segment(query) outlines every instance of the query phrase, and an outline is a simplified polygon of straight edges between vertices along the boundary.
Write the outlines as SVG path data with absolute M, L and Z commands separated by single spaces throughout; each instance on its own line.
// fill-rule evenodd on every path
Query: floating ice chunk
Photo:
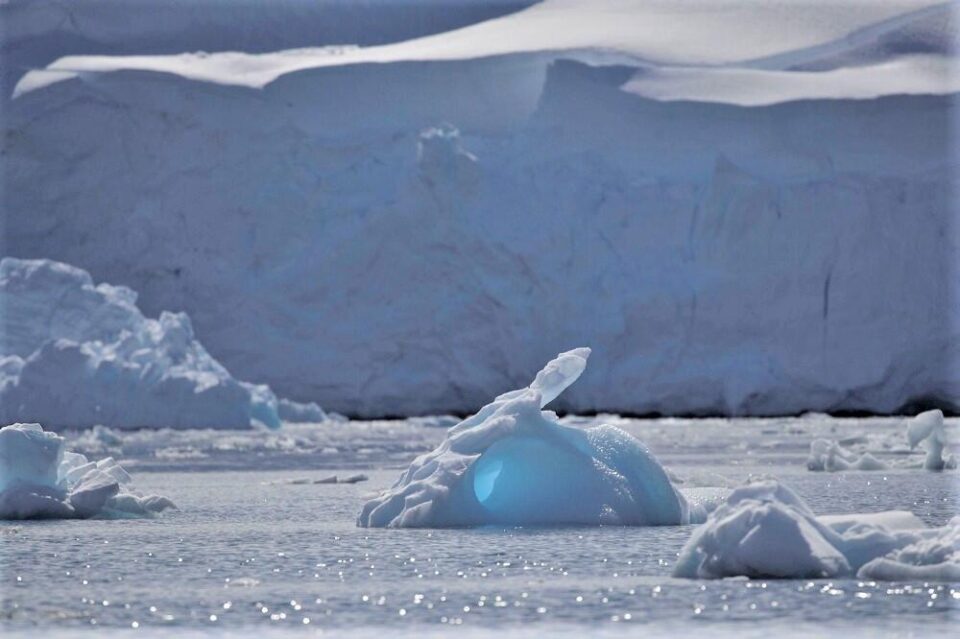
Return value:
M 915 468 L 919 466 L 916 462 L 909 460 L 902 462 L 888 462 L 877 459 L 869 452 L 858 453 L 845 447 L 844 444 L 865 444 L 868 440 L 862 436 L 838 442 L 824 439 L 816 439 L 811 444 L 807 465 L 808 469 L 812 471 L 887 470 L 891 468 Z M 911 451 L 924 442 L 927 453 L 922 465 L 924 469 L 937 471 L 958 466 L 955 457 L 943 455 L 948 442 L 943 413 L 939 410 L 931 410 L 920 414 L 907 421 L 906 436 Z
M 929 529 L 911 513 L 895 512 L 817 517 L 797 494 L 773 479 L 750 482 L 731 493 L 726 502 L 710 514 L 705 524 L 697 528 L 682 550 L 673 574 L 678 577 L 699 578 L 720 578 L 733 576 L 791 578 L 814 578 L 858 575 L 878 579 L 910 573 L 913 566 L 939 564 L 939 568 L 923 569 L 931 580 L 952 573 L 960 556 L 957 552 L 957 519 L 943 529 Z
M 915 580 L 960 582 L 960 517 L 954 517 L 947 525 L 940 529 L 929 531 L 914 543 L 892 553 L 888 556 L 874 559 L 862 566 L 857 574 L 858 578 L 876 580 L 909 581 Z
M 154 495 L 144 497 L 130 488 L 130 475 L 110 457 L 91 463 L 85 456 L 63 450 L 64 439 L 53 433 L 46 432 L 37 424 L 14 424 L 0 429 L 0 519 L 69 518 L 85 518 L 97 516 L 138 515 L 161 511 L 174 506 L 169 499 Z
M 687 523 L 704 515 L 700 508 L 691 508 L 684 496 L 676 490 L 662 466 L 638 440 L 612 425 L 600 425 L 586 430 L 561 424 L 552 413 L 540 410 L 578 378 L 585 368 L 590 349 L 580 348 L 559 355 L 545 366 L 529 387 L 502 394 L 475 414 L 450 429 L 444 441 L 433 451 L 417 458 L 392 487 L 365 504 L 358 518 L 359 526 L 396 527 L 464 526 L 490 524 L 515 525 L 586 524 L 650 525 Z
M 924 441 L 928 452 L 924 462 L 924 467 L 928 470 L 942 470 L 949 467 L 956 467 L 956 462 L 951 458 L 945 460 L 943 453 L 947 440 L 942 410 L 937 409 L 920 413 L 909 422 L 907 430 L 907 437 L 911 450 Z
M 816 439 L 811 444 L 810 453 L 807 463 L 808 469 L 812 471 L 825 471 L 829 472 L 851 470 L 882 470 L 889 469 L 889 465 L 878 459 L 868 452 L 858 454 L 843 447 L 838 442 L 822 439 Z

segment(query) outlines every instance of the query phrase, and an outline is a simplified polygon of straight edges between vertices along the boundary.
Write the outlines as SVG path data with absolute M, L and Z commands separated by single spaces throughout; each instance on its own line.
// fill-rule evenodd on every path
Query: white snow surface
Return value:
M 33 519 L 147 516 L 175 506 L 168 498 L 155 495 L 142 495 L 132 488 L 130 475 L 110 456 L 93 463 L 81 454 L 65 451 L 63 438 L 51 432 L 45 432 L 39 424 L 17 424 L 0 428 L 0 519 Z
M 861 43 L 860 31 L 866 29 L 873 39 L 921 21 L 943 20 L 951 15 L 948 3 L 925 0 L 872 0 L 801 2 L 786 0 L 546 0 L 523 11 L 443 33 L 386 45 L 353 48 L 331 47 L 294 49 L 270 53 L 226 52 L 144 56 L 67 56 L 52 63 L 44 70 L 27 74 L 15 91 L 21 94 L 49 84 L 50 72 L 71 74 L 133 70 L 163 72 L 198 81 L 261 88 L 287 74 L 324 67 L 360 64 L 472 59 L 530 52 L 559 52 L 587 59 L 613 54 L 635 62 L 667 66 L 699 66 L 702 73 L 720 65 L 761 66 L 806 61 L 811 50 L 820 55 L 837 48 L 837 40 L 851 48 Z M 881 95 L 903 92 L 895 83 L 900 79 L 924 93 L 956 90 L 958 80 L 945 72 L 921 73 L 905 59 L 906 64 L 889 77 L 873 79 Z M 834 78 L 829 92 L 835 97 L 852 97 L 860 91 L 855 82 Z M 692 81 L 692 90 L 703 89 L 702 79 Z M 728 83 L 726 92 L 737 91 Z
M 505 393 L 473 415 L 450 429 L 442 443 L 434 451 L 417 457 L 391 488 L 364 504 L 357 523 L 365 527 L 443 527 L 493 524 L 510 525 L 547 525 L 562 524 L 665 525 L 685 523 L 704 516 L 701 507 L 692 507 L 674 486 L 663 468 L 643 444 L 615 426 L 604 424 L 585 429 L 562 425 L 553 414 L 540 410 L 577 379 L 584 370 L 590 349 L 580 348 L 561 354 L 545 366 L 528 387 Z
M 326 417 L 317 404 L 303 405 L 277 399 L 268 387 L 238 382 L 196 340 L 187 314 L 163 312 L 158 319 L 146 318 L 136 306 L 136 293 L 129 288 L 102 283 L 96 286 L 86 271 L 50 260 L 20 260 L 6 257 L 0 263 L 0 423 L 30 419 L 42 421 L 50 427 L 80 427 L 104 424 L 115 427 L 248 427 L 257 422 L 275 428 L 282 421 L 320 421 Z
M 911 513 L 899 511 L 817 517 L 797 494 L 776 480 L 760 478 L 735 489 L 723 504 L 710 513 L 705 523 L 698 527 L 685 545 L 674 569 L 674 576 L 690 578 L 718 578 L 740 576 L 755 578 L 821 578 L 853 576 L 863 579 L 901 580 L 922 579 L 952 581 L 960 575 L 960 518 L 955 517 L 945 527 L 931 529 Z
M 919 401 L 960 408 L 960 323 L 957 232 L 955 20 L 953 4 L 906 0 L 804 2 L 556 0 L 458 30 L 375 46 L 157 55 L 65 57 L 24 78 L 19 97 L 7 104 L 3 123 L 4 255 L 63 260 L 139 291 L 143 311 L 187 310 L 208 350 L 239 378 L 261 380 L 286 397 L 316 400 L 326 408 L 361 417 L 472 411 L 502 390 L 524 385 L 540 363 L 569 343 L 592 343 L 600 363 L 554 405 L 560 410 L 632 413 L 758 415 L 847 410 L 893 413 Z

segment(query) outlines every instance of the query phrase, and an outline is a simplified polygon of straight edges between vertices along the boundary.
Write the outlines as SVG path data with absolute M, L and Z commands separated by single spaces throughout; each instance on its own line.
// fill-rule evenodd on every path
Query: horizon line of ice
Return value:
M 554 413 L 541 409 L 581 376 L 591 349 L 579 348 L 559 354 L 542 369 L 529 386 L 502 394 L 475 414 L 449 429 L 443 442 L 434 451 L 417 457 L 394 485 L 366 503 L 357 518 L 360 527 L 447 527 L 493 525 L 675 525 L 704 519 L 703 507 L 691 505 L 672 483 L 663 467 L 640 441 L 608 423 L 584 430 L 561 424 Z

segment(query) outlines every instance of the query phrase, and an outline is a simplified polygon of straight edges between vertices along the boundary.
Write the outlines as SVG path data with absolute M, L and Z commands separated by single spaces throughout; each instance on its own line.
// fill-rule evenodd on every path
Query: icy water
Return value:
M 276 433 L 139 433 L 104 442 L 88 433 L 71 438 L 71 445 L 95 455 L 115 454 L 133 471 L 138 488 L 170 496 L 181 508 L 154 519 L 0 523 L 0 627 L 5 635 L 122 634 L 288 634 L 304 636 L 326 631 L 336 636 L 565 635 L 787 635 L 823 636 L 826 632 L 866 636 L 918 636 L 945 631 L 960 618 L 960 584 L 888 583 L 851 580 L 693 581 L 670 578 L 670 571 L 691 527 L 428 530 L 357 529 L 354 519 L 367 493 L 389 485 L 413 455 L 433 447 L 444 431 L 427 421 L 299 426 Z M 940 525 L 960 511 L 957 474 L 914 471 L 811 473 L 803 465 L 812 436 L 843 438 L 888 458 L 906 455 L 899 420 L 783 420 L 624 422 L 689 486 L 735 484 L 753 474 L 773 474 L 798 491 L 818 513 L 911 509 L 931 525 Z M 370 481 L 351 485 L 293 484 L 291 480 L 350 474 L 362 468 Z

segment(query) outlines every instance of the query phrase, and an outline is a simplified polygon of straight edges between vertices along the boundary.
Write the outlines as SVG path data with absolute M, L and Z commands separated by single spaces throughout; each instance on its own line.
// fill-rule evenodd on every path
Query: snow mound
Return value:
M 116 427 L 247 427 L 258 422 L 270 427 L 279 426 L 281 419 L 321 421 L 324 412 L 315 405 L 302 405 L 287 401 L 280 403 L 269 387 L 236 381 L 196 340 L 187 314 L 163 312 L 158 319 L 146 318 L 136 306 L 137 294 L 127 287 L 93 283 L 87 271 L 54 261 L 4 258 L 0 263 L 0 423 L 35 419 L 55 428 L 92 426 L 98 423 Z
M 907 421 L 906 438 L 911 451 L 924 441 L 927 453 L 921 465 L 914 460 L 894 461 L 885 461 L 878 459 L 868 451 L 857 452 L 846 447 L 839 442 L 826 439 L 815 439 L 811 444 L 807 465 L 809 470 L 833 472 L 851 470 L 873 471 L 894 468 L 924 468 L 928 470 L 938 471 L 957 467 L 956 457 L 952 455 L 945 455 L 948 439 L 942 411 L 935 409 L 921 413 Z
M 87 518 L 97 516 L 116 517 L 149 515 L 175 506 L 169 499 L 155 495 L 142 495 L 132 489 L 130 475 L 110 457 L 94 462 L 90 461 L 83 455 L 64 451 L 64 439 L 52 432 L 45 432 L 39 424 L 18 424 L 0 428 L 0 519 Z
M 912 513 L 897 511 L 870 514 L 817 517 L 797 494 L 777 481 L 768 479 L 752 482 L 733 491 L 724 503 L 711 513 L 704 524 L 696 529 L 682 550 L 673 574 L 680 578 L 716 578 L 743 576 L 755 578 L 819 578 L 857 575 L 861 578 L 898 579 L 922 574 L 925 579 L 952 579 L 960 567 L 960 559 L 957 517 L 943 529 L 929 529 Z
M 661 525 L 686 523 L 701 516 L 674 487 L 662 466 L 638 440 L 610 424 L 584 430 L 561 424 L 553 413 L 540 410 L 582 375 L 591 350 L 582 347 L 562 354 L 547 364 L 528 387 L 503 394 L 472 416 L 451 428 L 443 442 L 433 451 L 417 458 L 392 487 L 364 505 L 357 522 L 362 527 L 432 527 L 485 525 L 537 525 L 570 524 Z

